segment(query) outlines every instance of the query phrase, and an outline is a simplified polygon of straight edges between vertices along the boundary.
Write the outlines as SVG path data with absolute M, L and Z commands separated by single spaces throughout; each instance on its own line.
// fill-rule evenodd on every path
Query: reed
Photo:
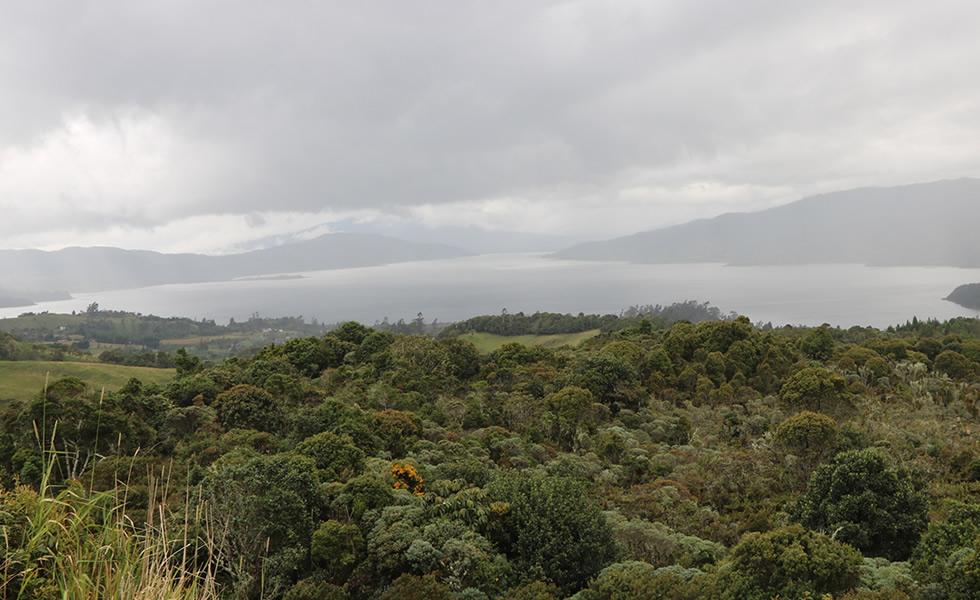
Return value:
M 9 491 L 0 491 L 0 542 L 4 546 L 0 565 L 0 600 L 28 598 L 33 599 L 88 600 L 119 598 L 142 600 L 211 600 L 219 597 L 214 563 L 205 557 L 213 556 L 213 537 L 209 528 L 205 505 L 190 509 L 188 501 L 176 512 L 167 504 L 169 477 L 163 470 L 150 478 L 149 507 L 145 523 L 134 523 L 126 514 L 128 484 L 120 481 L 111 491 L 93 492 L 76 481 L 59 488 L 49 484 L 52 466 L 59 459 L 53 446 L 46 454 L 44 477 L 38 490 L 20 485 Z

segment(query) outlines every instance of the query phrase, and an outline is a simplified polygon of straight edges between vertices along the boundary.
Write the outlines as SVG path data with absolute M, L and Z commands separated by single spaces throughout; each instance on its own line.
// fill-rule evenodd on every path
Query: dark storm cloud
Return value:
M 649 201 L 650 205 L 704 203 L 701 184 L 716 186 L 715 205 L 736 209 L 847 185 L 882 184 L 965 175 L 977 148 L 978 46 L 973 29 L 980 7 L 970 2 L 791 3 L 783 2 L 472 2 L 457 0 L 394 2 L 121 1 L 35 2 L 6 7 L 0 26 L 0 172 L 0 204 L 23 219 L 18 230 L 119 224 L 146 227 L 196 215 L 371 210 L 408 214 L 420 207 L 514 199 L 558 210 L 601 204 L 612 210 L 626 197 Z M 46 181 L 33 186 L 32 168 Z

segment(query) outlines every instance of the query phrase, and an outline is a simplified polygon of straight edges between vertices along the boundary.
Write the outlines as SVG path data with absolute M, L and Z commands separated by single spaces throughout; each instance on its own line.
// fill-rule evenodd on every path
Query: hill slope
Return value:
M 225 256 L 210 256 L 194 254 L 170 254 L 105 247 L 78 248 L 74 247 L 52 252 L 36 250 L 0 250 L 0 278 L 7 290 L 61 290 L 84 292 L 174 283 L 188 283 L 227 280 L 245 276 L 379 265 L 387 263 L 452 258 L 469 254 L 452 246 L 405 241 L 380 235 L 336 233 L 297 243 Z
M 980 266 L 980 243 L 975 235 L 980 219 L 980 179 L 961 179 L 889 188 L 863 188 L 815 196 L 786 205 L 754 213 L 734 213 L 605 241 L 581 244 L 561 251 L 552 256 L 563 259 L 608 260 L 653 263 L 721 262 L 733 264 L 756 265 L 823 263 L 859 263 L 886 266 Z
M 980 310 L 980 283 L 963 284 L 952 291 L 946 299 L 959 305 L 968 308 Z

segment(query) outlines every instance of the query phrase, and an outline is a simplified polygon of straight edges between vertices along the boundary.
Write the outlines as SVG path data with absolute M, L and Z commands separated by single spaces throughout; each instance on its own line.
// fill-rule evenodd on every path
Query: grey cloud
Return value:
M 162 202 L 173 209 L 118 217 L 121 221 L 166 220 L 194 214 L 365 208 L 396 212 L 411 206 L 534 194 L 548 189 L 614 198 L 629 172 L 650 171 L 661 185 L 713 181 L 736 185 L 788 186 L 805 191 L 839 183 L 870 184 L 970 174 L 967 157 L 940 168 L 923 160 L 918 171 L 895 173 L 887 149 L 904 142 L 912 154 L 924 145 L 960 141 L 964 126 L 977 138 L 976 100 L 980 48 L 972 26 L 980 16 L 980 5 L 970 2 L 795 3 L 755 0 L 740 2 L 557 2 L 430 0 L 423 2 L 114 1 L 98 2 L 30 2 L 6 8 L 0 32 L 0 146 L 24 146 L 59 125 L 64 114 L 82 113 L 110 122 L 120 110 L 137 109 L 162 116 L 188 144 L 209 146 L 200 161 L 221 160 L 201 201 L 180 203 L 150 192 L 133 202 Z

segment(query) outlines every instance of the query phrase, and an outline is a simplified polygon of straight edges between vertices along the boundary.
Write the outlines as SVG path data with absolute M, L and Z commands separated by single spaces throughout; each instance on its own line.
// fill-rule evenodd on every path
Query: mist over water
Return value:
M 94 300 L 105 310 L 122 310 L 156 315 L 214 319 L 217 323 L 247 319 L 256 312 L 262 317 L 299 316 L 329 323 L 354 319 L 369 324 L 384 318 L 409 320 L 421 311 L 427 320 L 454 321 L 482 314 L 498 314 L 503 308 L 511 312 L 614 313 L 635 304 L 667 304 L 688 300 L 706 301 L 726 312 L 735 311 L 755 321 L 800 325 L 869 325 L 882 328 L 912 319 L 974 317 L 980 313 L 943 300 L 958 284 L 980 281 L 980 270 L 942 267 L 871 267 L 839 264 L 794 266 L 734 267 L 717 264 L 669 264 L 659 265 L 553 260 L 534 253 L 514 253 L 305 273 L 298 279 L 245 280 L 199 284 L 181 284 L 76 295 L 74 300 L 40 303 L 35 306 L 0 309 L 2 318 L 29 312 L 81 312 Z

